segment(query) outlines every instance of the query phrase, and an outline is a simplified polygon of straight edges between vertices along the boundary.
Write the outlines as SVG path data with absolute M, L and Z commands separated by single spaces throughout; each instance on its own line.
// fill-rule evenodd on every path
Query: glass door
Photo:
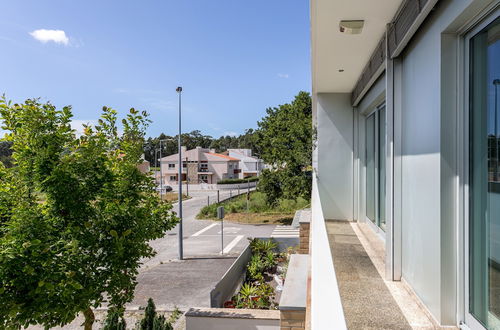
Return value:
M 468 313 L 486 329 L 500 329 L 500 165 L 499 161 L 500 141 L 499 95 L 500 91 L 500 19 L 497 11 L 495 19 L 476 34 L 471 37 L 468 45 L 469 49 L 469 207 L 468 240 Z
M 386 131 L 385 105 L 382 105 L 374 112 L 366 118 L 366 215 L 369 220 L 385 231 L 385 200 L 386 190 L 385 183 L 386 161 L 385 157 L 386 149 L 385 139 Z

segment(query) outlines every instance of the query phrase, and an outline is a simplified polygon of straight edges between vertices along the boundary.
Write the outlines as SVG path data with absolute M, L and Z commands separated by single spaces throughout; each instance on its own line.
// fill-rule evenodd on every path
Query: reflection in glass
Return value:
M 366 215 L 371 221 L 375 222 L 375 198 L 376 200 L 375 191 L 375 172 L 376 174 L 375 165 L 375 115 L 373 114 L 367 118 L 366 123 Z
M 500 18 L 496 20 L 471 39 L 470 46 L 470 111 L 469 115 L 470 135 L 470 175 L 469 254 L 469 312 L 488 329 L 500 329 L 500 201 L 499 144 L 499 112 L 498 96 L 500 85 Z
M 386 113 L 385 106 L 378 111 L 378 122 L 379 126 L 378 133 L 378 165 L 379 163 L 378 170 L 378 218 L 379 226 L 385 231 L 386 218 L 385 207 L 386 185 L 386 147 L 385 143 L 386 133 L 386 119 L 385 117 Z

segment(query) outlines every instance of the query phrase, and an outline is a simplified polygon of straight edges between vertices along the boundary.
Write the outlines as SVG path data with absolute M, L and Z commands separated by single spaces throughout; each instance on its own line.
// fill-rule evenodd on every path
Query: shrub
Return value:
M 151 298 L 149 298 L 147 306 L 145 312 L 144 318 L 140 322 L 140 330 L 172 330 L 173 328 L 163 315 L 157 315 L 156 310 L 155 304 Z
M 253 281 L 262 281 L 263 279 L 263 273 L 265 269 L 265 265 L 260 255 L 256 254 L 253 254 L 249 263 L 247 266 L 247 274 L 249 279 Z
M 220 180 L 220 181 L 216 183 L 220 185 L 227 184 L 237 184 L 251 182 L 255 182 L 259 181 L 259 177 L 255 176 L 253 176 L 247 179 L 226 179 Z
M 107 315 L 104 325 L 102 329 L 103 330 L 125 330 L 126 328 L 126 323 L 124 319 L 122 314 L 115 310 L 111 309 L 109 309 Z
M 264 256 L 268 253 L 270 252 L 272 253 L 277 248 L 277 244 L 271 237 L 269 240 L 253 239 L 250 242 L 250 247 L 253 253 L 258 255 L 260 256 Z

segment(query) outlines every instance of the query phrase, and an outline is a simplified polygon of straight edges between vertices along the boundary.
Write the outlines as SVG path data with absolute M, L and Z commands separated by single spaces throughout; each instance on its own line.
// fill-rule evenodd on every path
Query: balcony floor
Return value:
M 437 327 L 404 283 L 384 280 L 383 275 L 385 271 L 384 256 L 384 244 L 366 224 L 360 224 L 353 222 L 329 220 L 326 223 L 332 255 L 345 317 L 348 329 L 436 329 Z

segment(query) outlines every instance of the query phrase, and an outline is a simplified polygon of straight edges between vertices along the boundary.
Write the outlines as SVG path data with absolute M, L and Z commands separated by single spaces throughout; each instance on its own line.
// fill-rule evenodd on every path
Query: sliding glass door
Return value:
M 497 18 L 469 39 L 469 49 L 469 194 L 468 253 L 468 294 L 469 298 L 468 307 L 469 313 L 484 327 L 488 329 L 500 329 L 500 164 L 499 160 L 500 142 L 500 116 L 499 112 L 500 74 L 500 19 L 497 12 Z
M 385 106 L 383 105 L 366 118 L 366 217 L 383 230 L 385 230 L 385 197 L 386 193 L 385 180 L 385 173 L 386 169 L 385 162 L 385 153 L 386 149 L 385 142 L 386 127 L 385 110 Z

